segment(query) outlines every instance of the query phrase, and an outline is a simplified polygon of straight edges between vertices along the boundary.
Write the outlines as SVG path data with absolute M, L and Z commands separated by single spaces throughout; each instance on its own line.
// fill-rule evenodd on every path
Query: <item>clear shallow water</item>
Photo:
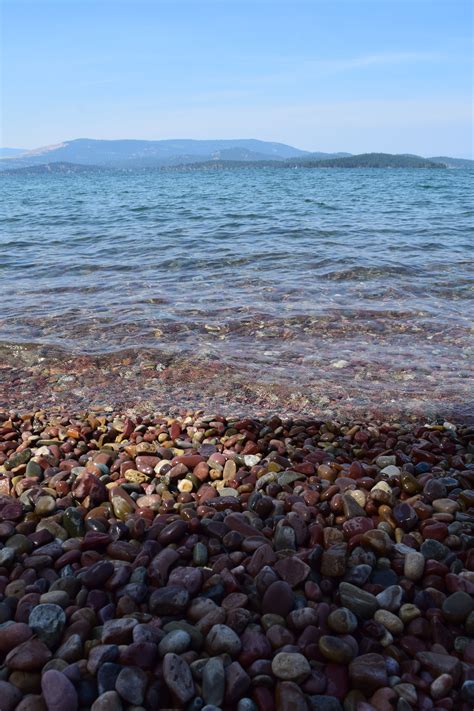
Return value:
M 246 380 L 269 388 L 279 384 L 296 393 L 324 397 L 369 403 L 386 396 L 387 402 L 449 402 L 461 410 L 468 407 L 470 370 L 474 353 L 472 337 L 473 195 L 474 172 L 463 170 L 238 170 L 225 171 L 120 173 L 31 176 L 0 176 L 3 199 L 0 211 L 1 285 L 0 339 L 4 362 L 21 359 L 25 352 L 45 359 L 57 353 L 98 357 L 115 362 L 123 352 L 156 364 L 158 372 L 178 363 L 185 378 L 191 363 L 225 369 L 227 379 L 245 373 Z

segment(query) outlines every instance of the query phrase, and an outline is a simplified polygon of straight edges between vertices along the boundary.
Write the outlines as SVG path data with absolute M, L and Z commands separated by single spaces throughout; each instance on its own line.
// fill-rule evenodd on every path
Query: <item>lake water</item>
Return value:
M 222 410 L 303 411 L 343 417 L 354 414 L 471 417 L 473 345 L 472 335 L 473 195 L 474 172 L 466 170 L 313 170 L 240 169 L 220 171 L 173 171 L 90 173 L 38 176 L 0 175 L 2 202 L 0 210 L 0 373 L 2 406 L 55 405 L 126 407 L 200 406 Z

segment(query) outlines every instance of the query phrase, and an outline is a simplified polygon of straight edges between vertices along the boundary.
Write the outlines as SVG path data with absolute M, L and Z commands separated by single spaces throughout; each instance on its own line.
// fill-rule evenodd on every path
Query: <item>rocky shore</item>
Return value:
M 40 412 L 17 414 L 0 412 L 0 711 L 141 711 L 148 709 L 267 711 L 472 711 L 474 704 L 474 428 L 453 423 L 414 424 L 300 419 L 209 417 L 190 411 L 174 416 L 83 413 L 72 416 Z

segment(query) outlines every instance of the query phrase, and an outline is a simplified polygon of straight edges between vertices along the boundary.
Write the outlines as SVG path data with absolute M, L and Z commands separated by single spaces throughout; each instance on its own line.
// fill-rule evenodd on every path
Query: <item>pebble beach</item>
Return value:
M 0 708 L 4 711 L 100 711 L 164 709 L 263 711 L 350 711 L 471 710 L 474 704 L 474 561 L 473 550 L 474 428 L 453 422 L 414 423 L 281 417 L 242 418 L 182 410 L 174 416 L 79 412 L 75 415 L 41 411 L 0 413 Z
M 251 170 L 244 168 L 226 171 L 94 171 L 57 175 L 3 175 L 0 343 L 0 711 L 472 711 L 474 704 L 474 441 L 471 246 L 472 170 Z

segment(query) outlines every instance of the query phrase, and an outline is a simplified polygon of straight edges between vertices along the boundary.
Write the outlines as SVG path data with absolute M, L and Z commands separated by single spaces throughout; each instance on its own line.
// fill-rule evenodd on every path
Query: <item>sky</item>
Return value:
M 30 149 L 82 137 L 107 139 L 122 138 L 156 139 L 175 138 L 255 138 L 288 143 L 307 150 L 363 152 L 377 151 L 473 157 L 473 2 L 465 0 L 0 0 L 2 39 L 1 43 L 0 94 L 1 106 L 0 145 Z

